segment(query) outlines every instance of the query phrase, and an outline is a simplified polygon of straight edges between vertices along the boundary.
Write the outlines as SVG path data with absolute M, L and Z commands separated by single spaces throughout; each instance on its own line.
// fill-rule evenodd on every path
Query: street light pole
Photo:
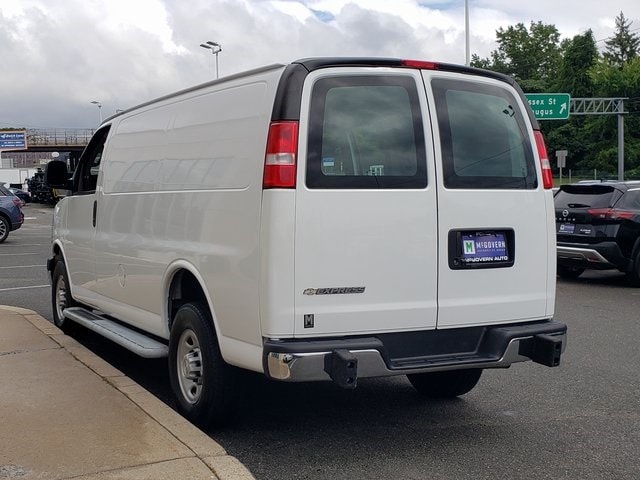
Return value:
M 215 56 L 216 66 L 216 79 L 220 78 L 219 77 L 218 59 L 218 55 L 222 50 L 222 45 L 216 42 L 208 41 L 206 43 L 200 44 L 200 47 L 210 50 Z
M 92 104 L 97 105 L 99 112 L 99 119 L 101 125 L 103 120 L 101 110 L 102 104 L 98 101 L 94 101 L 96 100 L 89 102 Z
M 470 66 L 470 41 L 469 39 L 470 35 L 469 30 L 469 9 L 468 0 L 465 0 L 465 54 L 466 66 Z

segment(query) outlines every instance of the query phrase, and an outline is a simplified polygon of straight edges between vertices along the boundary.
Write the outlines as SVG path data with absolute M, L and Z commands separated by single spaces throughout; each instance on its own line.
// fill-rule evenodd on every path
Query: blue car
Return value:
M 5 187 L 0 184 L 0 243 L 4 242 L 8 236 L 10 231 L 16 230 L 21 227 L 24 221 L 24 215 L 21 209 L 22 201 Z

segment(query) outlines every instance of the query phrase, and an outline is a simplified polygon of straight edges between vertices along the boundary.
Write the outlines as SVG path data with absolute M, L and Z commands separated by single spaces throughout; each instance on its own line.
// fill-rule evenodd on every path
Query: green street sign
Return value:
M 570 95 L 566 93 L 543 93 L 539 94 L 525 94 L 526 97 L 536 119 L 541 120 L 561 120 L 569 118 L 570 100 Z

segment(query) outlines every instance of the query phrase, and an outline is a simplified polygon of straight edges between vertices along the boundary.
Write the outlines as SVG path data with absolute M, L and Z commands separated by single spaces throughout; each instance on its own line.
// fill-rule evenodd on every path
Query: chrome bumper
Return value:
M 437 355 L 432 358 L 426 357 L 418 361 L 411 359 L 395 362 L 391 367 L 385 359 L 382 351 L 376 348 L 358 349 L 344 348 L 344 345 L 338 344 L 335 349 L 325 349 L 318 351 L 294 352 L 289 348 L 287 352 L 267 351 L 265 361 L 265 372 L 270 378 L 288 382 L 332 380 L 332 376 L 327 371 L 327 358 L 334 354 L 338 349 L 351 355 L 357 360 L 357 378 L 390 376 L 471 368 L 505 368 L 514 363 L 532 360 L 534 356 L 526 346 L 527 342 L 531 343 L 537 334 L 531 334 L 509 340 L 504 350 L 487 354 L 465 354 Z M 562 332 L 542 332 L 557 342 L 561 342 L 561 352 L 566 349 L 566 326 Z
M 600 253 L 593 249 L 584 247 L 573 247 L 557 246 L 557 257 L 560 259 L 566 259 L 585 262 L 614 266 L 604 257 Z

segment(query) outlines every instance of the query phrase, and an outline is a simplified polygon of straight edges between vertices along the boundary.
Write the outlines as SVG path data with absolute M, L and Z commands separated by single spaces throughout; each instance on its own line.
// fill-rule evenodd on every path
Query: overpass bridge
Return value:
M 62 129 L 55 128 L 51 129 L 25 129 L 26 148 L 2 148 L 3 151 L 38 152 L 52 152 L 56 151 L 67 152 L 81 152 L 87 144 L 95 131 L 94 129 L 76 129 L 64 128 Z

